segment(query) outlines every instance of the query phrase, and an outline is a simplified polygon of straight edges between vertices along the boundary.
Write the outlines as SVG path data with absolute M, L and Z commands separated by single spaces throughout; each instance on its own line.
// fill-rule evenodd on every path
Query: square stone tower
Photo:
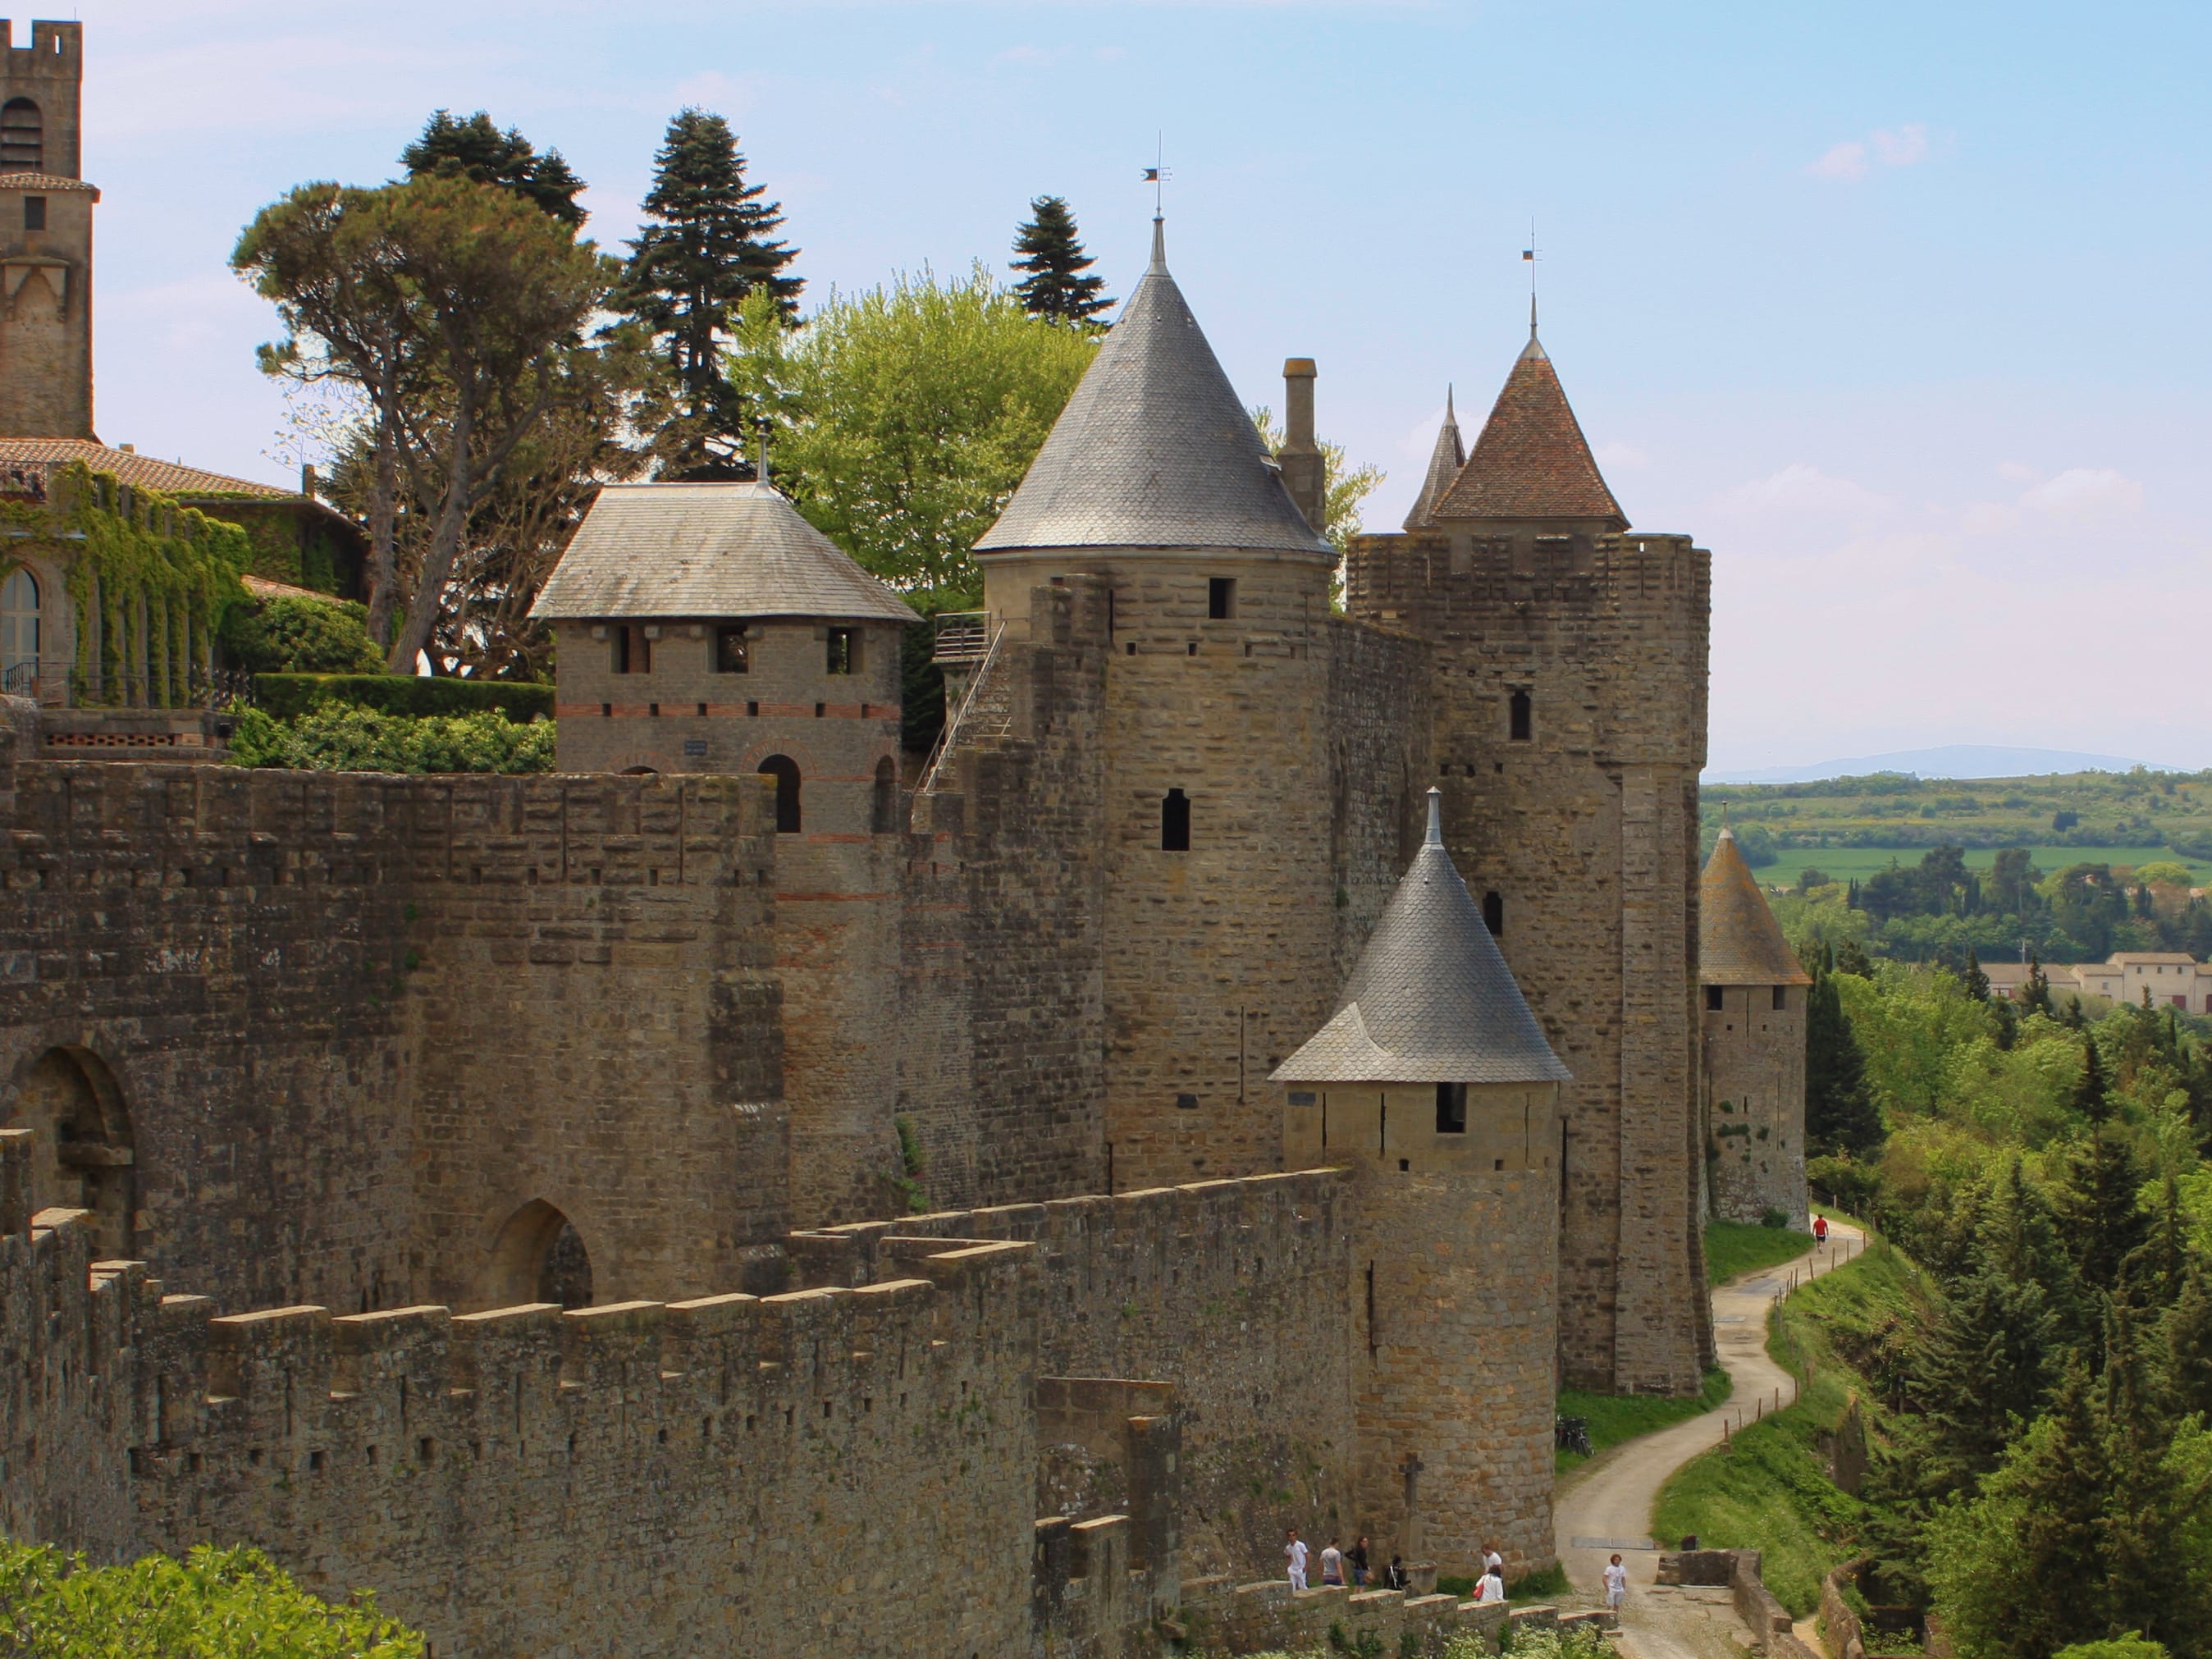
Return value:
M 92 218 L 100 192 L 80 177 L 80 95 L 82 70 L 81 24 L 36 21 L 29 48 L 14 46 L 10 26 L 0 20 L 9 39 L 0 61 L 0 436 L 92 437 Z

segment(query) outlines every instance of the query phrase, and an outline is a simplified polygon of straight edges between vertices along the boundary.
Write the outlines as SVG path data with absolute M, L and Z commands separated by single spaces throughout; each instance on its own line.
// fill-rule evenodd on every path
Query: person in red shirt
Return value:
M 1825 1216 L 1816 1216 L 1814 1220 L 1813 1231 L 1817 1248 L 1824 1247 L 1827 1237 L 1828 1231 L 1828 1224 Z

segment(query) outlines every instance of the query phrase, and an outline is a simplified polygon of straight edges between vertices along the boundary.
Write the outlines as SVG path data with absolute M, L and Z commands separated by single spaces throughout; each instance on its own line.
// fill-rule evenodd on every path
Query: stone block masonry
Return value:
M 772 836 L 767 786 L 752 780 L 411 778 L 17 760 L 0 730 L 0 876 L 18 908 L 0 953 L 0 1069 L 16 1115 L 67 1133 L 40 1200 L 94 1208 L 106 1256 L 135 1256 L 235 1306 L 310 1301 L 355 1312 L 428 1298 L 484 1306 L 537 1267 L 507 1223 L 550 1212 L 574 1224 L 605 1287 L 667 1297 L 745 1283 L 747 1256 L 787 1225 L 780 996 L 772 951 Z
M 1640 535 L 1486 540 L 1425 532 L 1358 538 L 1347 563 L 1347 608 L 1353 617 L 1419 635 L 1433 653 L 1431 756 L 1444 797 L 1446 842 L 1472 890 L 1493 904 L 1504 955 L 1574 1080 L 1562 1088 L 1564 1192 L 1559 1253 L 1559 1358 L 1566 1382 L 1624 1393 L 1691 1391 L 1712 1350 L 1704 1304 L 1698 1206 L 1696 781 L 1704 753 L 1711 557 L 1680 537 Z
M 1805 1027 L 1808 990 L 1802 986 L 1729 985 L 1708 987 L 1703 1015 L 1705 1162 L 1711 1211 L 1717 1218 L 1745 1223 L 1760 1222 L 1770 1209 L 1780 1212 L 1790 1225 L 1803 1231 L 1810 1225 L 1804 1168 Z

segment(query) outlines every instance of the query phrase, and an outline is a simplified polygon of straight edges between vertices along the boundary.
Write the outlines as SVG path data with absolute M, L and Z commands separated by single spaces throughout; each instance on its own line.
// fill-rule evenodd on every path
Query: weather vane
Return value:
M 1164 143 L 1156 135 L 1156 164 L 1144 170 L 1144 181 L 1155 184 L 1155 218 L 1163 217 L 1164 185 L 1171 179 L 1171 172 L 1164 165 Z
M 1537 320 L 1536 262 L 1537 257 L 1535 222 L 1532 215 L 1531 227 L 1528 246 L 1523 250 L 1522 258 L 1529 267 L 1531 336 L 1533 340 L 1536 334 Z

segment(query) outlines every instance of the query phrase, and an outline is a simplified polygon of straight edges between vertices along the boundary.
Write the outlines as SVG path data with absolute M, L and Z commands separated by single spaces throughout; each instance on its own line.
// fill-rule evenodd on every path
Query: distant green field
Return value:
M 1868 848 L 1782 849 L 1778 863 L 1757 870 L 1758 879 L 1767 885 L 1794 885 L 1802 870 L 1811 866 L 1838 881 L 1863 880 L 1889 866 L 1893 859 L 1907 868 L 1918 863 L 1926 849 L 1918 848 Z M 2172 861 L 2188 866 L 2199 884 L 2212 884 L 2212 860 L 2185 858 L 2166 847 L 2030 847 L 2036 866 L 2046 874 L 2075 863 L 2105 863 L 2118 866 L 2134 866 L 2156 861 Z M 1992 866 L 1996 848 L 1966 850 L 1964 860 L 1970 869 L 1986 870 Z

